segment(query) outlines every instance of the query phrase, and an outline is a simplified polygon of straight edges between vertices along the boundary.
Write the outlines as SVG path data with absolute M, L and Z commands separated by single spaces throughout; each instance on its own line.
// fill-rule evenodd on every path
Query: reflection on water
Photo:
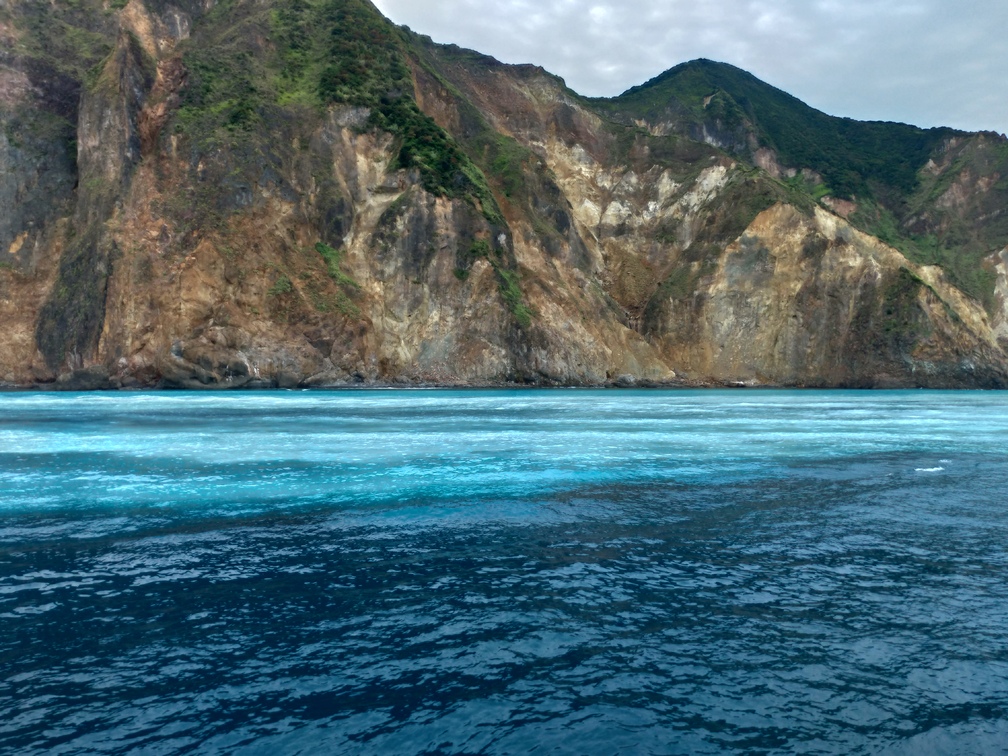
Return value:
M 0 706 L 0 748 L 13 752 L 406 753 L 998 753 L 1008 741 L 1008 487 L 1003 464 L 1008 421 L 1000 395 L 662 392 L 391 392 L 383 394 L 204 396 L 0 397 Z

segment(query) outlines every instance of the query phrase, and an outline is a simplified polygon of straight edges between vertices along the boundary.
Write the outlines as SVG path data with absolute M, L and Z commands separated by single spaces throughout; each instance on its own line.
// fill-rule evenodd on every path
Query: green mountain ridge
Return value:
M 923 129 L 905 124 L 834 117 L 810 107 L 798 99 L 729 64 L 700 59 L 678 65 L 642 85 L 634 87 L 607 103 L 612 113 L 659 121 L 665 117 L 681 128 L 720 122 L 718 131 L 741 130 L 761 145 L 775 150 L 782 165 L 810 168 L 821 175 L 832 194 L 845 199 L 876 193 L 872 188 L 910 192 L 917 187 L 917 174 L 941 142 L 965 133 L 947 128 Z

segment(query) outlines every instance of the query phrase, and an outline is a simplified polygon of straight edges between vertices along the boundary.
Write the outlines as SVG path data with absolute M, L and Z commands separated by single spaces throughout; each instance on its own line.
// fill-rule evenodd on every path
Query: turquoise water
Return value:
M 613 391 L 555 390 L 0 395 L 0 749 L 21 753 L 701 753 L 1008 753 L 1008 394 L 964 392 Z

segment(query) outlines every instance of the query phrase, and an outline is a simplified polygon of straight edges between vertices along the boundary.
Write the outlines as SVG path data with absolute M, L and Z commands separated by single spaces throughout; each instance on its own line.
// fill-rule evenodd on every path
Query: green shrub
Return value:
M 495 266 L 495 270 L 499 280 L 499 289 L 506 305 L 518 324 L 523 329 L 528 329 L 531 323 L 532 312 L 524 303 L 518 277 L 516 272 Z
M 342 272 L 340 265 L 346 250 L 337 250 L 324 243 L 320 242 L 315 245 L 315 249 L 325 261 L 328 275 L 338 284 L 344 286 L 348 286 L 356 290 L 360 290 L 360 286 L 354 279 Z
M 478 239 L 473 241 L 472 245 L 470 247 L 469 254 L 472 259 L 481 258 L 489 258 L 491 254 L 491 248 L 488 242 L 482 239 Z
M 281 275 L 267 292 L 269 296 L 281 296 L 293 292 L 293 285 L 291 279 L 285 275 Z

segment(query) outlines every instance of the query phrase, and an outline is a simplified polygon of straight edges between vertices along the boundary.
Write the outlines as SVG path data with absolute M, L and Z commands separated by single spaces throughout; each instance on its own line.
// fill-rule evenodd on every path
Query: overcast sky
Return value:
M 473 48 L 509 63 L 535 63 L 564 78 L 573 90 L 592 96 L 613 96 L 683 61 L 703 57 L 731 63 L 829 113 L 863 119 L 903 121 L 923 126 L 947 125 L 970 130 L 1008 131 L 1008 0 L 667 0 L 374 0 L 390 19 L 441 41 Z

